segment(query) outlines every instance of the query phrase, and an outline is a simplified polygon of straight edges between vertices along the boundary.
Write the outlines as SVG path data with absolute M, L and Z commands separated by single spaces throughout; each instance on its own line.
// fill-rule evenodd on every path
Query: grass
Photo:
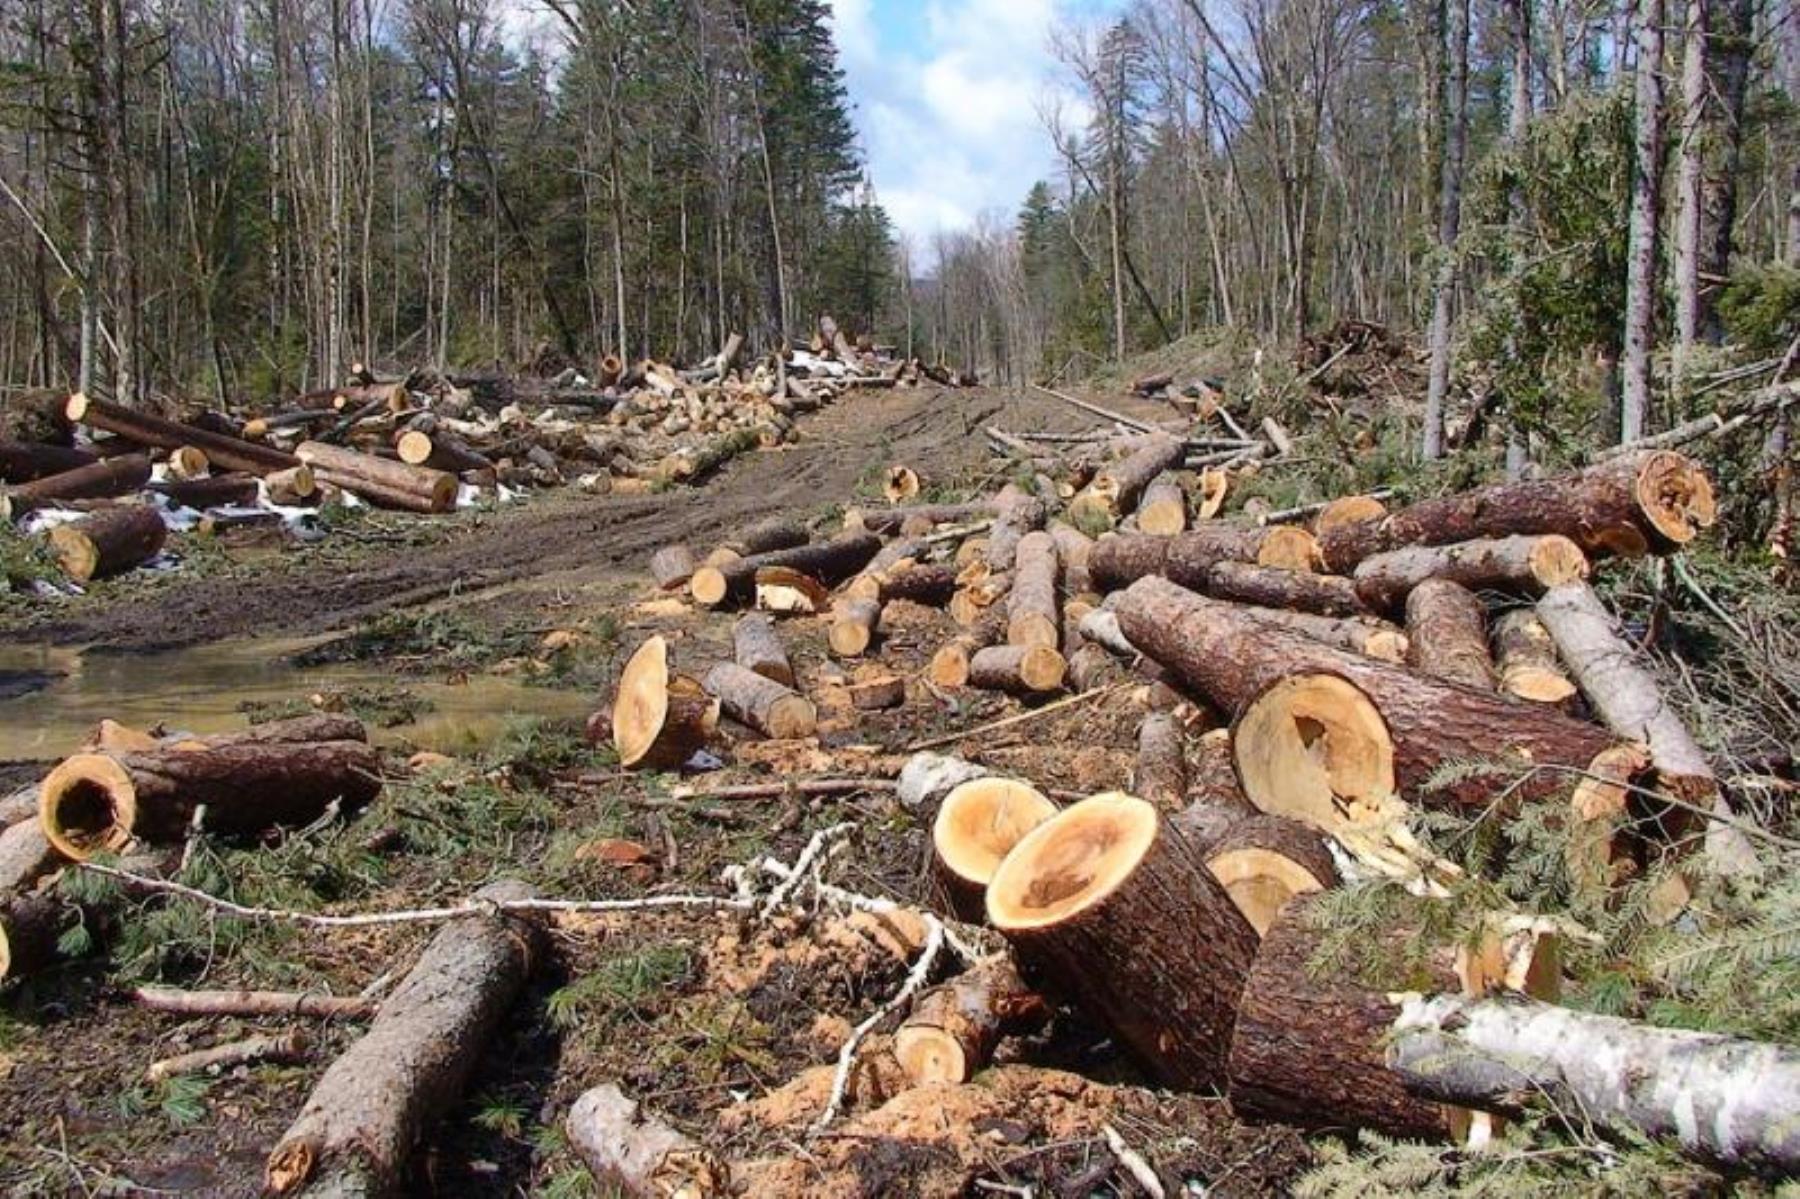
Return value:
M 692 950 L 682 945 L 648 945 L 604 962 L 598 969 L 556 990 L 548 999 L 547 1014 L 557 1028 L 610 1028 L 627 1019 L 646 1019 L 662 1009 L 670 993 L 680 985 L 692 981 L 694 962 Z

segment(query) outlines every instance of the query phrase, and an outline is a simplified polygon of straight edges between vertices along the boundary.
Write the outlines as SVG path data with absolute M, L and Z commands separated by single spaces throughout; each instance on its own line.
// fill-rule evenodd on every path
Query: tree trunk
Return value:
M 1066 670 L 1066 660 L 1054 649 L 1042 646 L 996 645 L 978 651 L 969 659 L 969 684 L 979 689 L 1005 691 L 1019 696 L 1054 691 L 1062 686 Z
M 93 454 L 79 449 L 42 443 L 0 440 L 0 483 L 11 485 L 25 484 L 95 464 L 97 460 Z
M 659 589 L 666 591 L 680 590 L 687 585 L 697 565 L 692 551 L 684 544 L 672 544 L 660 548 L 652 555 L 649 566 L 651 577 Z
M 82 583 L 126 573 L 160 553 L 165 541 L 167 529 L 160 513 L 149 506 L 132 505 L 96 512 L 71 523 L 54 527 L 49 534 L 49 546 L 64 572 L 72 580 Z
M 1469 37 L 1469 0 L 1446 0 L 1443 62 L 1445 122 L 1437 251 L 1439 258 L 1433 290 L 1433 314 L 1429 333 L 1430 358 L 1423 442 L 1423 458 L 1432 461 L 1443 456 L 1445 435 L 1445 409 L 1450 373 L 1451 317 L 1457 283 L 1456 247 L 1458 240 L 1468 118 L 1467 93 Z
M 670 770 L 679 767 L 707 742 L 715 730 L 721 701 L 708 695 L 697 681 L 671 672 L 667 644 L 663 636 L 651 636 L 640 645 L 623 668 L 610 712 L 610 728 L 621 765 L 628 769 Z
M 1672 265 L 1676 335 L 1672 351 L 1671 378 L 1678 401 L 1688 389 L 1688 359 L 1699 332 L 1700 310 L 1700 243 L 1702 232 L 1702 186 L 1707 129 L 1712 123 L 1708 116 L 1707 71 L 1709 28 L 1708 0 L 1686 0 L 1683 44 L 1681 110 L 1675 220 L 1676 224 Z
M 782 740 L 810 737 L 816 728 L 816 712 L 811 702 L 782 684 L 735 663 L 719 663 L 707 674 L 704 684 L 708 693 L 718 698 L 727 715 L 773 739 Z
M 1370 556 L 1357 565 L 1354 576 L 1356 593 L 1370 609 L 1387 612 L 1401 608 L 1414 588 L 1431 579 L 1446 580 L 1475 591 L 1498 591 L 1535 597 L 1551 586 L 1586 578 L 1589 569 L 1586 557 L 1574 542 L 1559 534 L 1535 536 L 1524 535 L 1460 542 L 1442 546 L 1411 546 Z
M 1043 501 L 1020 494 L 1004 506 L 989 532 L 985 552 L 985 560 L 993 572 L 1012 571 L 1020 543 L 1027 534 L 1043 528 L 1046 520 L 1046 509 Z
M 900 506 L 883 509 L 848 509 L 844 518 L 845 530 L 862 530 L 889 535 L 900 532 L 903 526 L 912 523 L 924 525 L 957 524 L 996 516 L 999 508 L 992 500 L 965 503 Z
M 1621 356 L 1621 442 L 1633 441 L 1647 432 L 1652 402 L 1652 363 L 1659 232 L 1661 159 L 1663 147 L 1663 0 L 1634 0 L 1633 34 L 1637 53 L 1635 73 L 1635 127 L 1623 345 Z
M 202 510 L 215 507 L 253 505 L 257 502 L 260 492 L 258 481 L 254 476 L 241 473 L 231 473 L 184 481 L 166 481 L 152 485 L 152 489 L 177 504 L 191 509 Z
M 933 876 L 946 910 L 957 919 L 974 924 L 985 923 L 985 898 L 987 886 L 1007 854 L 1030 832 L 1056 814 L 1057 806 L 1025 782 L 999 777 L 977 777 L 959 782 L 943 797 L 932 823 Z
M 1370 611 L 1350 579 L 1340 576 L 1259 566 L 1233 561 L 1220 561 L 1208 571 L 1204 593 L 1212 597 L 1267 608 L 1292 610 L 1330 617 L 1366 616 Z
M 1088 566 L 1095 541 L 1063 521 L 1051 521 L 1046 527 L 1056 542 L 1063 586 L 1066 594 L 1073 596 L 1095 591 Z
M 862 599 L 846 599 L 837 605 L 834 618 L 828 632 L 828 642 L 831 652 L 837 657 L 857 657 L 866 653 L 873 644 L 881 623 L 882 605 L 878 600 Z
M 442 513 L 454 507 L 459 490 L 457 477 L 446 472 L 383 458 L 309 440 L 297 446 L 297 458 L 313 468 L 316 477 L 382 505 L 400 507 L 424 513 Z
M 1483 691 L 1495 690 L 1495 674 L 1488 643 L 1485 609 L 1480 599 L 1463 585 L 1446 579 L 1428 579 L 1410 591 L 1406 604 L 1407 630 L 1409 641 L 1408 664 L 1424 674 Z
M 67 499 L 104 498 L 126 495 L 142 489 L 151 479 L 152 466 L 147 456 L 133 454 L 105 459 L 0 491 L 0 515 L 16 520 L 29 511 Z
M 1055 539 L 1048 532 L 1034 531 L 1021 538 L 1015 557 L 1016 568 L 1007 601 L 1008 622 L 1007 640 L 1010 645 L 1058 647 L 1060 636 L 1058 593 L 1058 553 Z
M 630 1199 L 721 1199 L 731 1193 L 731 1168 L 712 1153 L 625 1096 L 616 1085 L 608 1083 L 585 1092 L 574 1102 L 564 1123 L 570 1143 L 605 1192 Z
M 1155 535 L 1174 535 L 1186 530 L 1188 518 L 1186 494 L 1177 480 L 1164 474 L 1146 488 L 1136 512 L 1138 529 L 1143 533 Z
M 1207 585 L 1212 567 L 1220 561 L 1235 561 L 1295 570 L 1310 569 L 1317 551 L 1311 533 L 1285 525 L 1256 528 L 1210 523 L 1170 538 L 1128 533 L 1097 541 L 1089 560 L 1089 573 L 1100 590 L 1116 590 L 1147 576 L 1158 575 L 1184 586 L 1202 591 Z
M 1171 714 L 1156 712 L 1147 715 L 1139 724 L 1136 762 L 1132 777 L 1132 793 L 1157 807 L 1163 813 L 1173 813 L 1187 806 L 1187 775 L 1184 732 L 1179 722 Z

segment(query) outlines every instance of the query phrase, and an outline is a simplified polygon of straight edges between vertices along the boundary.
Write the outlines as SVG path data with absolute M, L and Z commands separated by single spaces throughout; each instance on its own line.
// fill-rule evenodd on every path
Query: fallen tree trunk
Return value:
M 1227 1049 L 1242 987 L 1256 953 L 1257 937 L 1185 839 L 1145 801 L 1116 793 L 1091 797 L 1039 826 L 1014 847 L 992 879 L 987 894 L 988 921 L 1009 941 L 1026 967 L 1041 970 L 1167 1084 L 1192 1089 L 1212 1088 L 1224 1081 Z
M 1022 538 L 1016 551 L 1014 577 L 1007 599 L 1007 642 L 1012 645 L 1058 647 L 1061 625 L 1058 614 L 1058 559 L 1056 541 L 1050 533 L 1035 530 Z
M 494 1032 L 511 1009 L 533 966 L 541 959 L 544 939 L 540 921 L 515 914 L 467 916 L 445 926 L 382 1006 L 367 1033 L 331 1065 L 267 1160 L 264 1183 L 277 1195 L 392 1195 L 400 1192 L 408 1159 L 425 1129 L 456 1102 Z M 499 881 L 482 889 L 476 897 L 500 902 L 534 898 L 536 894 L 523 884 Z
M 734 656 L 738 665 L 785 687 L 792 688 L 795 684 L 795 674 L 771 617 L 761 613 L 747 613 L 734 624 Z
M 95 455 L 77 448 L 34 442 L 0 440 L 0 483 L 19 485 L 92 465 L 98 461 Z
M 168 530 L 157 509 L 142 505 L 131 505 L 93 513 L 76 521 L 53 528 L 49 534 L 49 547 L 66 575 L 78 583 L 107 578 L 129 571 L 159 554 L 165 542 Z
M 373 503 L 427 513 L 443 513 L 454 507 L 459 489 L 458 480 L 450 473 L 378 457 L 317 442 L 303 442 L 296 450 L 297 457 L 313 468 L 316 477 L 359 495 Z
M 627 1097 L 616 1085 L 606 1084 L 587 1091 L 576 1100 L 564 1122 L 569 1142 L 606 1193 L 617 1193 L 629 1199 L 720 1199 L 732 1193 L 730 1167 L 716 1156 Z
M 862 597 L 877 599 L 884 604 L 892 600 L 903 600 L 931 607 L 944 607 L 956 591 L 956 573 L 949 565 L 909 563 L 903 561 L 900 565 L 881 572 L 875 579 L 875 595 Z
M 934 878 L 950 915 L 969 924 L 985 921 L 985 897 L 988 884 L 1008 853 L 1033 829 L 1055 815 L 1058 807 L 1027 783 L 1009 778 L 987 776 L 961 781 L 947 792 L 939 805 L 932 826 Z
M 1586 578 L 1589 569 L 1586 557 L 1573 541 L 1559 534 L 1472 540 L 1440 546 L 1410 546 L 1365 558 L 1356 568 L 1354 579 L 1357 594 L 1370 609 L 1386 612 L 1400 609 L 1412 589 L 1430 578 L 1447 579 L 1474 591 L 1499 591 L 1536 597 L 1549 587 Z
M 1331 617 L 1282 609 L 1244 606 L 1243 610 L 1266 623 L 1300 634 L 1329 645 L 1382 661 L 1400 663 L 1405 661 L 1410 647 L 1410 639 L 1402 628 L 1375 617 Z
M 1328 570 L 1349 574 L 1368 557 L 1410 545 L 1433 545 L 1518 535 L 1560 534 L 1571 539 L 1585 554 L 1634 556 L 1683 546 L 1717 518 L 1712 483 L 1698 466 L 1677 453 L 1653 451 L 1625 456 L 1572 474 L 1496 485 L 1418 503 L 1377 519 L 1336 526 L 1320 534 L 1320 550 Z
M 744 528 L 723 543 L 720 547 L 742 558 L 805 545 L 811 539 L 804 521 L 781 515 L 773 515 Z
M 224 506 L 254 505 L 259 495 L 259 483 L 255 476 L 243 473 L 229 473 L 183 481 L 167 480 L 152 484 L 151 488 L 179 505 L 198 510 Z
M 1208 523 L 1184 533 L 1169 537 L 1130 533 L 1096 541 L 1088 566 L 1093 581 L 1103 592 L 1123 588 L 1143 577 L 1160 576 L 1185 587 L 1204 591 L 1213 566 L 1222 561 L 1235 561 L 1294 570 L 1310 570 L 1316 553 L 1311 533 L 1290 526 L 1250 527 Z
M 35 887 L 39 879 L 55 870 L 66 859 L 50 842 L 36 819 L 22 819 L 0 831 L 0 896 L 25 892 Z
M 848 599 L 838 604 L 828 634 L 828 643 L 832 654 L 841 657 L 855 657 L 863 655 L 872 645 L 880 626 L 882 606 L 878 600 L 864 599 Z
M 1002 956 L 979 963 L 958 977 L 920 996 L 894 1036 L 894 1055 L 914 1085 L 963 1084 L 987 1066 L 1002 1037 L 1032 1032 L 1046 1021 L 1049 1009 L 1042 999 L 1025 984 L 1010 957 Z
M 221 469 L 261 475 L 296 465 L 300 459 L 279 450 L 159 418 L 75 393 L 69 397 L 64 410 L 68 420 L 112 433 L 140 445 L 172 450 L 192 445 L 205 452 L 209 461 Z
M 901 532 L 907 524 L 922 525 L 957 524 L 994 517 L 998 510 L 994 500 L 982 500 L 964 503 L 899 506 L 883 509 L 848 509 L 844 518 L 845 530 L 892 534 Z
M 417 429 L 410 429 L 397 434 L 394 447 L 400 461 L 408 465 L 423 467 L 458 475 L 472 471 L 490 471 L 494 469 L 493 461 L 473 449 L 453 434 L 443 430 L 428 432 Z
M 1154 434 L 1121 461 L 1098 472 L 1084 493 L 1070 503 L 1071 515 L 1089 511 L 1109 521 L 1135 513 L 1144 492 L 1158 476 L 1179 466 L 1185 455 L 1185 441 L 1164 434 Z
M 1340 576 L 1257 565 L 1236 561 L 1219 561 L 1208 571 L 1204 593 L 1212 597 L 1267 608 L 1304 612 L 1330 617 L 1366 616 L 1369 611 L 1350 579 Z
M 57 960 L 59 939 L 72 920 L 73 913 L 71 907 L 53 894 L 0 894 L 0 982 L 14 980 L 39 972 Z
M 1485 610 L 1479 598 L 1461 584 L 1445 579 L 1428 579 L 1411 590 L 1406 601 L 1407 634 L 1409 642 L 1408 665 L 1425 674 L 1481 690 L 1495 690 L 1495 672 L 1488 646 Z
M 1569 679 L 1558 658 L 1555 642 L 1541 620 L 1531 608 L 1520 608 L 1504 614 L 1494 625 L 1493 642 L 1499 683 L 1502 690 L 1521 699 L 1552 705 L 1564 703 L 1576 693 L 1575 684 Z
M 135 492 L 147 485 L 153 472 L 149 458 L 140 453 L 96 461 L 64 472 L 41 477 L 34 481 L 7 488 L 0 496 L 4 501 L 5 514 L 14 520 L 27 512 L 60 500 L 115 497 Z
M 1047 510 L 1043 500 L 1021 494 L 1014 497 L 1005 505 L 989 531 L 985 553 L 985 560 L 992 571 L 999 573 L 1013 571 L 1019 545 L 1027 534 L 1042 529 L 1046 521 Z
M 784 740 L 811 736 L 817 727 L 816 711 L 812 702 L 784 685 L 735 663 L 719 663 L 709 671 L 704 681 L 705 690 L 719 700 L 725 712 L 741 723 L 773 739 Z
M 272 472 L 262 478 L 270 503 L 281 506 L 298 506 L 314 500 L 319 491 L 318 482 L 309 466 L 301 464 L 294 467 Z
M 715 608 L 729 603 L 742 604 L 753 598 L 756 571 L 763 567 L 785 567 L 813 577 L 827 585 L 833 585 L 855 575 L 881 548 L 881 539 L 872 532 L 848 532 L 826 542 L 807 544 L 750 555 L 725 565 L 704 565 L 695 571 L 689 585 L 690 594 L 702 607 Z

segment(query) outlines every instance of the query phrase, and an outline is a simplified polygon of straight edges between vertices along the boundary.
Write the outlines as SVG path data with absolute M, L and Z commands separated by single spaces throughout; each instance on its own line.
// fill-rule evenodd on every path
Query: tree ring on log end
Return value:
M 122 849 L 131 841 L 138 811 L 135 783 L 126 769 L 106 754 L 77 754 L 62 762 L 42 781 L 38 814 L 45 834 L 54 847 L 73 860 L 86 860 L 98 853 Z
M 623 670 L 612 712 L 613 737 L 622 766 L 661 768 L 680 765 L 699 744 L 716 726 L 719 705 L 695 681 L 669 675 L 667 643 L 660 635 L 648 639 L 633 654 Z
M 1207 868 L 1230 896 L 1234 904 L 1260 937 L 1265 935 L 1279 913 L 1294 896 L 1324 889 L 1332 881 L 1319 879 L 1301 863 L 1280 853 L 1255 846 L 1229 850 L 1207 859 Z
M 939 860 L 952 874 L 976 887 L 986 887 L 1009 852 L 1034 829 L 1058 814 L 1056 805 L 1028 784 L 1006 778 L 980 778 L 961 784 L 948 793 L 940 806 L 933 825 L 933 844 Z
M 1641 509 L 1656 531 L 1677 546 L 1691 541 L 1701 530 L 1711 526 L 1717 518 L 1717 503 L 1711 482 L 1704 471 L 1680 454 L 1663 451 L 1651 455 L 1639 469 L 1636 481 L 1636 494 Z
M 986 901 L 989 922 L 1000 931 L 1029 930 L 1057 925 L 1102 902 L 1131 875 L 1157 838 L 1159 823 L 1155 806 L 1135 797 L 1115 792 L 1096 795 L 1058 814 L 1027 834 L 1004 859 L 989 882 Z
M 1354 811 L 1374 809 L 1396 793 L 1394 745 L 1390 731 L 1371 698 L 1345 678 L 1323 673 L 1293 675 L 1268 686 L 1245 708 L 1233 729 L 1233 756 L 1246 797 L 1261 811 L 1286 816 L 1329 832 L 1357 823 Z
M 1320 561 L 1317 543 L 1313 535 L 1304 529 L 1294 526 L 1278 525 L 1269 527 L 1264 534 L 1256 554 L 1256 565 L 1298 571 L 1313 571 Z
M 1533 577 L 1546 588 L 1587 579 L 1589 572 L 1589 564 L 1586 556 L 1577 544 L 1569 538 L 1558 534 L 1549 534 L 1536 539 L 1529 553 L 1529 565 Z

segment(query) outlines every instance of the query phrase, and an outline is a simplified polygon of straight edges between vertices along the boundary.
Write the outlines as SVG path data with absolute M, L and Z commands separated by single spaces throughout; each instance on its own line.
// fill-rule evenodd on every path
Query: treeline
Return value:
M 886 218 L 865 188 L 824 0 L 543 0 L 551 32 L 536 46 L 508 34 L 499 0 L 14 0 L 0 7 L 0 239 L 0 383 L 93 388 L 136 402 L 153 391 L 241 399 L 335 382 L 352 362 L 464 364 L 618 352 L 694 360 L 736 329 L 767 345 L 788 331 L 803 337 L 820 311 L 867 328 L 892 287 L 892 240 Z
M 1108 26 L 1063 32 L 1056 48 L 1091 117 L 1079 126 L 1049 115 L 1063 169 L 1033 190 L 1015 221 L 947 239 L 940 245 L 943 337 L 989 370 L 1021 379 L 1119 357 L 1215 325 L 1291 342 L 1345 316 L 1432 333 L 1434 416 L 1451 387 L 1530 426 L 1582 365 L 1598 360 L 1625 428 L 1642 427 L 1650 372 L 1692 374 L 1709 341 L 1778 339 L 1800 331 L 1793 276 L 1767 267 L 1800 256 L 1800 195 L 1795 186 L 1800 27 L 1791 0 L 1619 0 L 1603 5 L 1535 0 L 1142 0 Z M 1729 331 L 1721 306 L 1743 318 Z

